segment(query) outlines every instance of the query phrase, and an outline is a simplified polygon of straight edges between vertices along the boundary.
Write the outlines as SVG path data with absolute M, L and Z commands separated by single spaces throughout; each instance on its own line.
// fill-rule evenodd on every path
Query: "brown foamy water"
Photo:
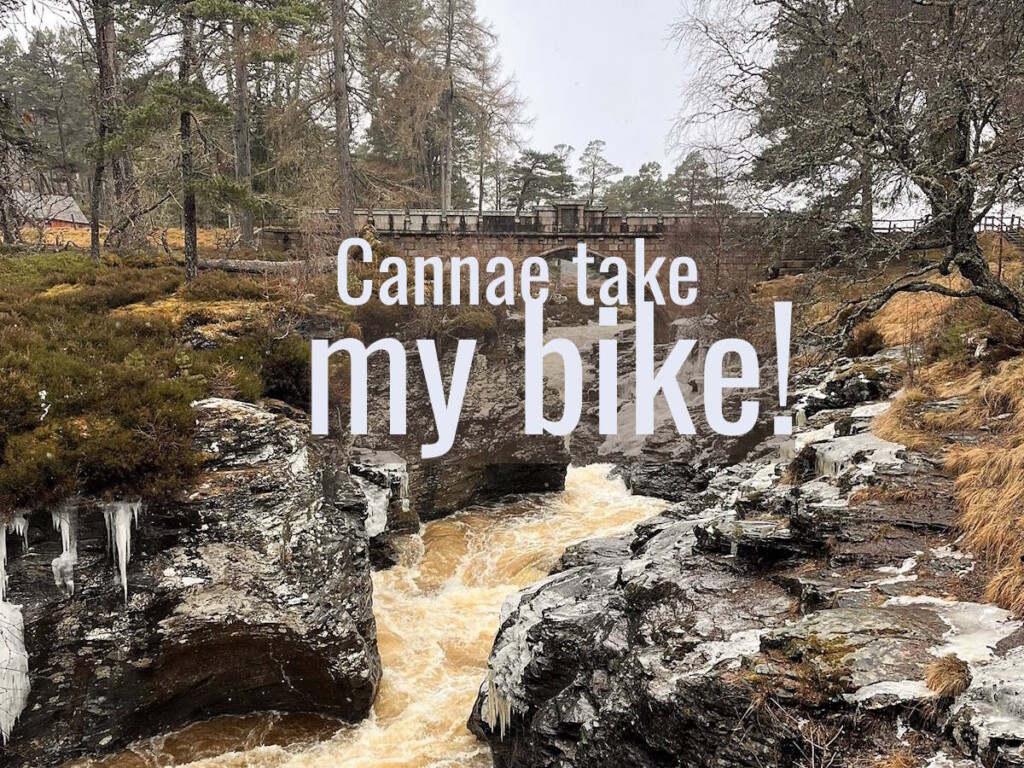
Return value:
M 468 510 L 425 526 L 421 534 L 400 540 L 400 563 L 392 569 L 373 574 L 375 614 L 384 675 L 372 715 L 361 724 L 341 728 L 315 717 L 270 715 L 216 719 L 151 739 L 107 759 L 77 763 L 78 768 L 338 768 L 485 768 L 491 764 L 488 748 L 467 731 L 465 724 L 487 670 L 486 665 L 503 601 L 522 588 L 545 577 L 566 547 L 580 540 L 622 532 L 665 509 L 664 502 L 630 495 L 620 480 L 607 478 L 608 466 L 596 465 L 568 471 L 566 491 Z

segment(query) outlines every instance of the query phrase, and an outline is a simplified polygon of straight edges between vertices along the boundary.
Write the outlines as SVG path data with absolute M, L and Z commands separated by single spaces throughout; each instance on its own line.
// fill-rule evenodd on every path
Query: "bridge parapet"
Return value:
M 656 235 L 700 226 L 712 220 L 709 216 L 670 212 L 613 212 L 603 208 L 572 202 L 541 206 L 523 212 L 462 210 L 450 211 L 446 214 L 439 210 L 364 209 L 355 211 L 357 226 L 371 224 L 380 234 L 413 235 L 451 235 L 464 234 L 487 235 Z

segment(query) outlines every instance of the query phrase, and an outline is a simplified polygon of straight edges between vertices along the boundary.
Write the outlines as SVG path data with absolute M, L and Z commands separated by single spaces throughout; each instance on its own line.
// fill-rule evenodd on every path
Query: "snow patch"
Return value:
M 851 418 L 856 419 L 870 419 L 881 415 L 889 411 L 892 405 L 891 402 L 878 402 L 856 407 L 851 413 Z
M 1012 620 L 1012 616 L 1009 612 L 994 606 L 975 603 L 945 600 L 932 596 L 901 596 L 888 600 L 884 605 L 921 606 L 930 606 L 949 628 L 943 639 L 945 644 L 930 648 L 929 652 L 938 657 L 954 654 L 969 664 L 982 664 L 992 660 L 995 646 L 1022 626 L 1021 622 Z

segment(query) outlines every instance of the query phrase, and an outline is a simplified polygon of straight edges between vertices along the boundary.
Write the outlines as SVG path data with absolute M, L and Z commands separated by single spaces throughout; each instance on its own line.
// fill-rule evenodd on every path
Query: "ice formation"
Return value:
M 17 514 L 5 528 L 0 525 L 0 603 L 6 599 L 8 584 L 8 576 L 6 572 L 7 556 L 7 533 L 11 532 L 21 536 L 25 550 L 28 546 L 28 526 L 26 518 L 21 514 Z
M 407 465 L 405 461 L 395 454 L 388 452 L 366 452 L 351 464 L 353 476 L 367 500 L 367 511 L 365 526 L 367 535 L 372 538 L 385 532 L 387 525 L 389 508 L 396 502 L 400 502 L 404 511 L 408 510 L 409 483 Z
M 495 683 L 494 671 L 490 671 L 487 681 L 487 694 L 483 704 L 481 716 L 491 729 L 498 728 L 501 739 L 504 739 L 506 731 L 512 719 L 513 705 L 512 699 L 503 695 Z
M 819 476 L 838 477 L 854 466 L 862 463 L 866 474 L 872 474 L 874 465 L 894 466 L 901 463 L 898 454 L 904 450 L 904 446 L 886 441 L 869 432 L 849 436 L 839 437 L 816 449 L 816 471 Z
M 114 557 L 123 591 L 126 604 L 128 600 L 128 591 L 127 568 L 131 555 L 131 529 L 132 523 L 138 524 L 138 514 L 141 508 L 141 501 L 133 502 L 114 502 L 105 505 L 103 510 L 108 539 L 108 545 Z
M 11 521 L 7 525 L 7 532 L 21 536 L 24 550 L 27 550 L 29 545 L 28 536 L 28 530 L 29 528 L 27 518 L 24 512 L 16 512 Z
M 51 512 L 51 516 L 54 528 L 60 532 L 62 545 L 62 554 L 51 562 L 51 566 L 56 586 L 69 595 L 74 595 L 74 567 L 77 563 L 77 508 L 70 502 L 66 502 L 57 509 Z
M 25 707 L 30 687 L 28 671 L 28 657 L 24 643 L 24 622 L 20 607 L 0 600 L 0 734 L 5 744 L 16 721 Z
M 390 503 L 390 490 L 379 486 L 361 477 L 356 476 L 355 479 L 367 501 L 367 512 L 365 522 L 366 535 L 372 538 L 379 535 L 386 531 L 388 510 Z
M 6 531 L 0 531 L 0 602 L 5 601 L 8 583 L 8 577 L 6 571 L 7 556 L 6 541 Z

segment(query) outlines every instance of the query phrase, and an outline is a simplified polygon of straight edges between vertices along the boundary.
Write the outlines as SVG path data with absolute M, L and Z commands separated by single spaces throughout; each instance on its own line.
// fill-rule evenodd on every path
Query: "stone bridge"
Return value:
M 747 239 L 743 246 L 734 235 L 743 225 L 764 221 L 761 217 L 742 214 L 720 217 L 675 213 L 621 213 L 575 201 L 563 201 L 518 213 L 511 211 L 451 211 L 445 214 L 438 210 L 356 210 L 356 227 L 373 226 L 381 240 L 405 258 L 468 255 L 484 260 L 500 255 L 515 259 L 541 255 L 553 261 L 571 258 L 582 241 L 596 258 L 618 256 L 632 264 L 636 238 L 644 239 L 647 258 L 689 256 L 695 259 L 703 278 L 711 269 L 720 276 L 745 281 L 762 279 L 767 265 L 767 255 Z M 300 250 L 302 231 L 297 228 L 267 227 L 262 232 L 262 245 L 278 250 Z

